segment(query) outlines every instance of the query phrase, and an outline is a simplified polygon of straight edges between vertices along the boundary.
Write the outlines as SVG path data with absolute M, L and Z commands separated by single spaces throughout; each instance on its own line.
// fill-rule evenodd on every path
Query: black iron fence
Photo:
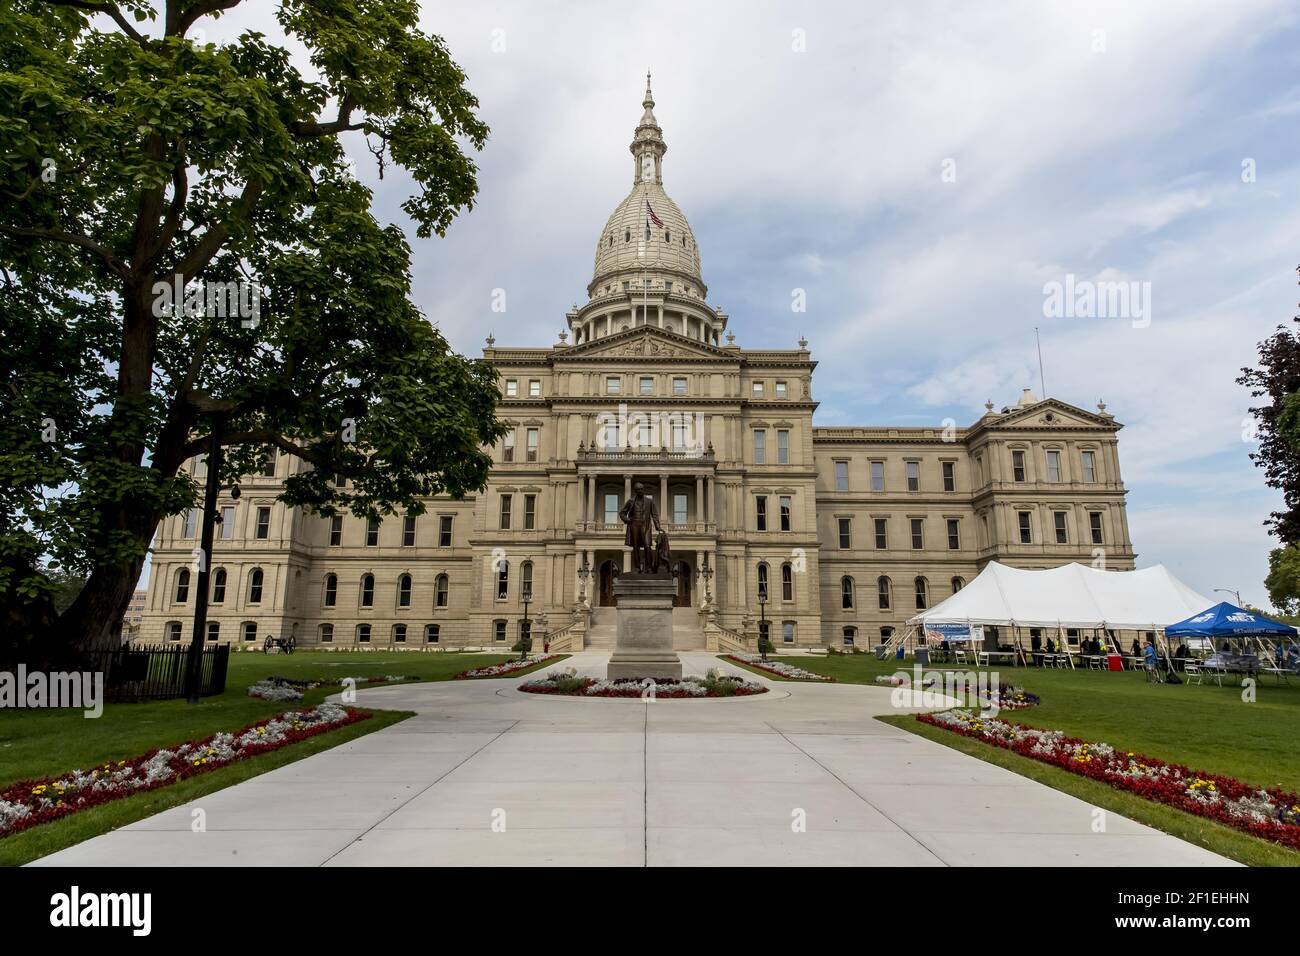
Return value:
M 85 670 L 103 672 L 106 701 L 130 701 L 172 699 L 186 696 L 186 677 L 191 648 L 187 645 L 158 645 L 154 646 L 130 646 L 106 650 L 87 652 L 82 659 Z M 225 689 L 230 649 L 228 644 L 202 647 L 200 666 L 200 696 L 211 696 L 222 693 Z

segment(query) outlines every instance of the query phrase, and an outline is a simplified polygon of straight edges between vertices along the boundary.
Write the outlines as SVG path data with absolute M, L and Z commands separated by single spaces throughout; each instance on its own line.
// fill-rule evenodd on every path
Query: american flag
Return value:
M 646 205 L 647 213 L 649 222 L 654 224 L 654 225 L 662 228 L 665 224 L 657 217 L 647 198 Z

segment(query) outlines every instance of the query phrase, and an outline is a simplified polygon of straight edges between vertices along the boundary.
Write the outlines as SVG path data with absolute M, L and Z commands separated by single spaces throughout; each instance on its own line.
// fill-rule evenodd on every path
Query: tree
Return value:
M 1258 368 L 1243 368 L 1237 383 L 1249 387 L 1253 398 L 1267 397 L 1268 404 L 1250 408 L 1259 445 L 1249 457 L 1265 471 L 1267 484 L 1282 491 L 1286 509 L 1272 513 L 1265 526 L 1285 545 L 1300 545 L 1300 339 L 1293 328 L 1279 326 L 1275 333 L 1259 345 L 1260 364 Z M 1300 322 L 1299 315 L 1292 322 Z
M 222 46 L 202 42 L 196 23 L 238 6 L 241 0 L 168 0 L 159 18 L 147 0 L 17 0 L 0 8 L 0 266 L 3 270 L 0 426 L 0 661 L 65 656 L 115 635 L 159 521 L 195 504 L 200 491 L 182 465 L 207 448 L 214 400 L 225 410 L 223 485 L 255 471 L 273 450 L 299 457 L 312 468 L 288 478 L 282 500 L 326 515 L 345 509 L 362 516 L 421 511 L 423 497 L 466 494 L 485 485 L 490 461 L 483 448 L 499 439 L 496 377 L 489 365 L 457 356 L 410 301 L 409 246 L 400 228 L 380 225 L 370 212 L 371 192 L 353 176 L 340 138 L 364 136 L 382 162 L 403 167 L 414 186 L 403 206 L 420 238 L 442 233 L 476 195 L 476 166 L 465 150 L 482 148 L 489 130 L 476 116 L 477 104 L 440 38 L 419 32 L 414 0 L 281 0 L 275 12 L 282 29 L 307 50 L 312 76 L 303 75 L 288 50 L 251 31 Z M 49 564 L 87 579 L 72 605 L 59 614 Z
M 1285 615 L 1294 616 L 1300 613 L 1300 549 L 1295 546 L 1272 550 L 1269 557 L 1269 573 L 1265 580 L 1271 604 Z

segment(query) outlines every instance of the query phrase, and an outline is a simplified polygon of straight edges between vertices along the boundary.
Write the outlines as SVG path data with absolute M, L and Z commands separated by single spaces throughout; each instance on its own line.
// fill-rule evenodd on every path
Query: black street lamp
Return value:
M 759 644 L 760 656 L 762 661 L 766 662 L 766 654 L 768 643 L 767 632 L 768 628 L 765 613 L 765 608 L 767 601 L 767 594 L 765 590 L 761 590 L 758 597 L 760 607 Z
M 587 584 L 592 575 L 592 571 L 588 564 L 584 553 L 581 564 L 577 572 L 581 584 L 580 591 L 580 603 L 586 604 L 587 600 Z
M 708 564 L 706 555 L 704 566 L 700 573 L 704 581 L 704 603 L 707 608 L 712 605 L 712 597 L 710 585 L 714 572 Z
M 203 393 L 193 392 L 187 397 L 200 411 L 210 416 L 210 434 L 201 531 L 199 565 L 196 584 L 197 590 L 191 644 L 186 669 L 186 696 L 188 704 L 197 704 L 200 699 L 201 666 L 206 634 L 214 529 L 222 461 L 222 438 L 227 416 L 234 406 L 232 402 L 217 400 Z
M 526 588 L 522 593 L 522 598 L 524 606 L 524 615 L 522 623 L 522 632 L 520 636 L 521 661 L 525 659 L 531 647 L 531 623 L 529 619 L 528 609 L 532 598 L 532 591 Z

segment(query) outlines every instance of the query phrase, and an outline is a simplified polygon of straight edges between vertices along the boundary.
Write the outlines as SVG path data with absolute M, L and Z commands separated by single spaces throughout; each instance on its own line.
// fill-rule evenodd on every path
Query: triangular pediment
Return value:
M 718 348 L 691 338 L 653 326 L 637 326 L 568 349 L 557 357 L 557 361 L 575 358 L 647 359 L 651 360 L 670 359 L 719 359 L 736 360 L 735 352 Z
M 1087 411 L 1056 399 L 1045 399 L 1027 406 L 1015 406 L 995 421 L 986 423 L 992 428 L 1027 427 L 1050 429 L 1106 428 L 1117 429 L 1121 426 L 1114 418 Z

